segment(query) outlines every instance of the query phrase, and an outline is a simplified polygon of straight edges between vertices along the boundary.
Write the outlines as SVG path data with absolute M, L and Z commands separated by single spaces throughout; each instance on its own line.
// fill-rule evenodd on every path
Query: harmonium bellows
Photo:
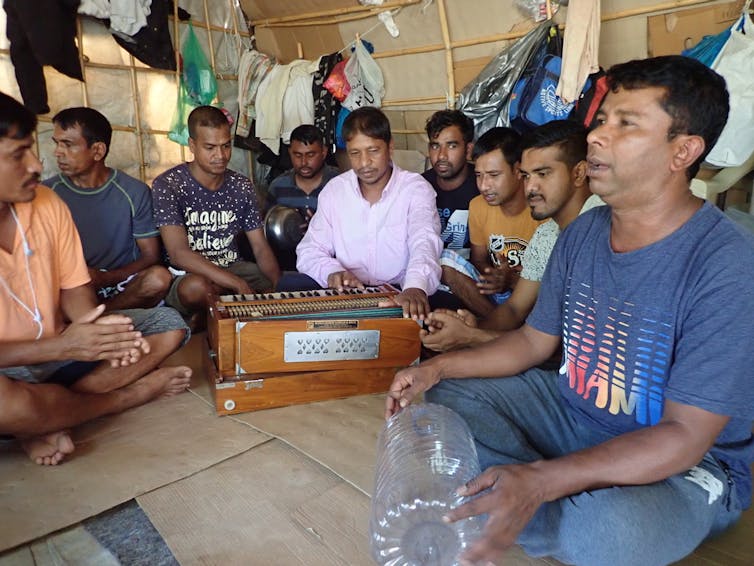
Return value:
M 209 355 L 206 364 L 218 414 L 227 414 L 376 392 L 386 391 L 397 369 L 417 362 L 420 350 L 419 327 L 414 320 L 404 318 L 401 307 L 383 305 L 399 292 L 389 284 L 341 291 L 330 289 L 245 295 L 222 295 L 211 303 L 208 320 Z

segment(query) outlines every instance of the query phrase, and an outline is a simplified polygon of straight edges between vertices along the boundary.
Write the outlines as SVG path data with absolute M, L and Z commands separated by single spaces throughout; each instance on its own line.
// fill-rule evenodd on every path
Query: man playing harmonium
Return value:
M 388 283 L 402 287 L 402 292 L 393 299 L 403 309 L 405 315 L 421 321 L 430 313 L 429 298 L 437 289 L 441 273 L 439 258 L 443 245 L 440 236 L 440 224 L 435 202 L 435 194 L 430 184 L 418 174 L 403 170 L 391 161 L 393 143 L 388 119 L 378 108 L 364 107 L 352 112 L 344 122 L 343 131 L 347 153 L 352 169 L 332 179 L 319 196 L 317 213 L 313 216 L 306 234 L 297 247 L 297 269 L 321 286 L 340 290 Z

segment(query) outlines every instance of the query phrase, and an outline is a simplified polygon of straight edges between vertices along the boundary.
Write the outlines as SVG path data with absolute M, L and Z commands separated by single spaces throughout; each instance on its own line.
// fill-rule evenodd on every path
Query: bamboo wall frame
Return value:
M 133 105 L 134 125 L 111 123 L 113 131 L 131 133 L 135 136 L 138 159 L 139 179 L 147 182 L 147 153 L 145 147 L 145 135 L 167 136 L 167 130 L 144 127 L 142 123 L 142 110 L 138 95 L 138 77 L 140 73 L 155 73 L 174 77 L 176 88 L 176 98 L 180 73 L 179 69 L 180 55 L 181 23 L 178 17 L 178 2 L 174 2 L 173 15 L 169 17 L 173 27 L 173 45 L 176 63 L 176 71 L 160 69 L 140 65 L 131 54 L 128 54 L 128 64 L 109 64 L 89 61 L 83 49 L 79 49 L 79 57 L 84 80 L 81 84 L 82 102 L 84 106 L 89 106 L 90 99 L 87 79 L 87 69 L 101 69 L 126 71 L 129 76 L 131 101 Z M 210 63 L 217 79 L 229 81 L 237 81 L 237 74 L 221 74 L 217 72 L 215 48 L 211 32 L 219 32 L 247 38 L 252 36 L 246 31 L 239 29 L 235 6 L 240 6 L 239 0 L 226 0 L 232 16 L 232 28 L 227 28 L 209 23 L 209 13 L 208 2 L 218 0 L 202 0 L 203 14 L 203 21 L 198 20 L 193 13 L 191 21 L 195 28 L 206 29 Z M 84 45 L 85 36 L 80 17 L 77 21 L 77 41 L 79 46 Z M 247 165 L 251 174 L 253 164 L 251 152 L 235 147 L 234 151 L 243 151 L 247 157 Z M 51 116 L 38 116 L 38 122 L 47 124 L 51 123 Z M 182 162 L 186 160 L 186 148 L 180 145 L 180 154 Z M 34 137 L 38 156 L 39 154 L 39 136 Z M 174 99 L 169 102 L 171 114 L 175 103 Z M 0 49 L 0 53 L 9 54 L 9 49 Z M 239 57 L 242 46 L 239 42 Z
M 454 107 L 458 94 L 455 89 L 453 49 L 516 39 L 526 34 L 528 30 L 498 34 L 462 40 L 451 40 L 444 0 L 434 0 L 437 6 L 443 42 L 379 52 L 372 55 L 376 59 L 381 59 L 416 54 L 444 51 L 448 88 L 446 96 L 438 96 L 396 99 L 386 99 L 381 102 L 383 107 L 434 105 L 445 102 L 448 108 Z M 356 6 L 331 10 L 315 11 L 297 15 L 253 20 L 249 22 L 250 26 L 269 27 L 305 27 L 337 23 L 374 16 L 380 12 L 418 3 L 418 0 L 392 1 L 379 6 Z M 601 20 L 603 22 L 644 15 L 655 14 L 700 5 L 711 5 L 718 3 L 713 0 L 672 0 L 657 4 L 630 9 L 602 15 Z M 327 17 L 348 17 L 349 19 L 326 20 Z

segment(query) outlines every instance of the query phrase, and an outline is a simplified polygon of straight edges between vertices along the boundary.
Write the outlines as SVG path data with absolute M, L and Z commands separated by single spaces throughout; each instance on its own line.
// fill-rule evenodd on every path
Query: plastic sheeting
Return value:
M 509 45 L 489 62 L 477 77 L 466 86 L 459 95 L 457 108 L 462 111 L 475 122 L 475 138 L 495 126 L 509 126 L 508 108 L 513 87 L 522 74 L 530 59 L 544 40 L 550 26 L 547 22 L 538 26 L 515 42 Z

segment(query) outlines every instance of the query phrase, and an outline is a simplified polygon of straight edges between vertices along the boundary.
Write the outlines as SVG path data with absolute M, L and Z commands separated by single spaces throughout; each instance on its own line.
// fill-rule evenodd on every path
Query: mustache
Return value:
M 533 192 L 529 192 L 526 194 L 526 198 L 529 200 L 534 198 L 541 197 L 542 195 L 538 193 Z

